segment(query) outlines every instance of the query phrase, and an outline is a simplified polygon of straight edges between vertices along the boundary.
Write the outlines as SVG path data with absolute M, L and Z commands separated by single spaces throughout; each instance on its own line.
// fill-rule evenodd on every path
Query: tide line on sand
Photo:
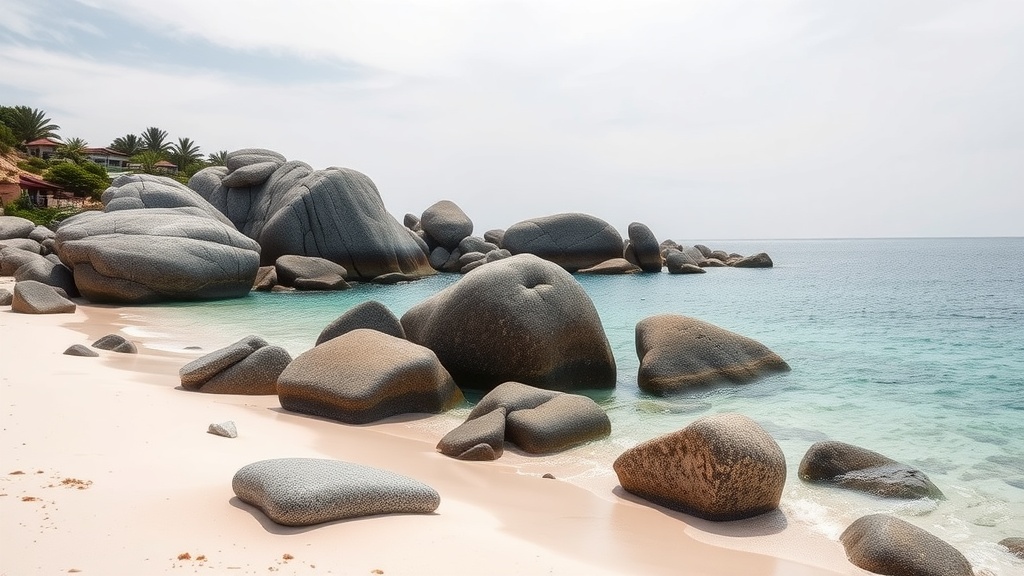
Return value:
M 454 461 L 434 451 L 441 433 L 404 424 L 401 418 L 366 426 L 350 426 L 282 411 L 276 397 L 225 396 L 186 392 L 178 388 L 177 370 L 196 355 L 149 348 L 137 337 L 138 355 L 100 351 L 99 359 L 62 355 L 66 348 L 124 328 L 124 312 L 145 319 L 145 309 L 126 310 L 82 305 L 71 315 L 27 316 L 0 309 L 0 391 L 2 423 L 0 490 L 0 573 L 176 574 L 201 568 L 236 573 L 385 574 L 557 574 L 830 575 L 863 573 L 847 562 L 841 545 L 786 519 L 782 512 L 743 522 L 711 523 L 656 507 L 620 491 L 600 496 L 571 483 L 521 474 L 507 463 Z M 332 458 L 390 470 L 423 481 L 441 493 L 441 505 L 434 514 L 379 516 L 304 528 L 280 527 L 232 495 L 231 478 L 240 467 L 258 460 L 282 457 Z M 239 437 L 229 439 L 205 433 L 210 422 L 235 421 Z

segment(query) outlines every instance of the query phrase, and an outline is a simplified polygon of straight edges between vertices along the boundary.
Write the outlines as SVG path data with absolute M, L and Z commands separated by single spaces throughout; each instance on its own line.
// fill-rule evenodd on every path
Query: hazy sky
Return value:
M 1024 4 L 1021 0 L 595 1 L 469 1 L 87 0 L 0 0 L 0 104 L 40 107 L 59 125 L 63 138 L 82 137 L 95 147 L 152 125 L 197 140 L 203 152 L 265 146 L 320 168 L 334 165 L 358 169 L 374 179 L 389 210 L 399 218 L 442 199 L 454 200 L 475 220 L 477 232 L 564 210 L 590 212 L 623 230 L 634 219 L 649 224 L 658 237 L 680 239 L 1024 235 Z

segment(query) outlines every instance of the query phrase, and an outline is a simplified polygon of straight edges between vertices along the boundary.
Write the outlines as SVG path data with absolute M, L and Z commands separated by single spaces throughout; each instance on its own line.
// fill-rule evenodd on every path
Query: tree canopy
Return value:
M 45 179 L 58 185 L 67 190 L 77 193 L 84 193 L 97 200 L 104 190 L 109 186 L 110 181 L 104 167 L 91 162 L 87 162 L 81 165 L 65 162 L 58 162 L 47 170 L 44 174 Z
M 0 121 L 10 129 L 18 140 L 18 144 L 25 143 L 42 138 L 51 138 L 60 139 L 56 132 L 60 130 L 60 126 L 53 124 L 44 111 L 20 105 L 14 106 L 0 106 Z
M 124 136 L 115 138 L 110 147 L 111 149 L 126 155 L 130 157 L 135 155 L 142 151 L 144 147 L 140 138 L 135 134 L 127 134 Z
M 77 164 L 82 164 L 85 160 L 86 155 L 85 152 L 88 144 L 84 139 L 75 137 L 68 140 L 57 147 L 56 152 L 57 156 L 73 162 Z
M 199 146 L 189 138 L 179 138 L 177 143 L 171 145 L 169 153 L 169 158 L 179 169 L 183 171 L 192 164 L 196 164 L 202 160 L 202 155 Z
M 168 135 L 167 131 L 154 127 L 147 127 L 141 136 L 143 149 L 161 154 L 168 152 L 172 145 L 167 141 Z

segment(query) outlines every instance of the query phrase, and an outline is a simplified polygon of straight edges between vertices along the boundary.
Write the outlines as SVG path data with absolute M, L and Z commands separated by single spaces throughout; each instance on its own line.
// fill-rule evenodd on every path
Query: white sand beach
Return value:
M 197 356 L 152 350 L 136 337 L 139 355 L 99 351 L 100 358 L 65 356 L 64 349 L 123 329 L 122 313 L 145 316 L 145 310 L 80 305 L 74 314 L 43 316 L 21 315 L 0 307 L 0 575 L 87 573 L 91 574 L 555 574 L 832 575 L 867 574 L 848 562 L 841 546 L 778 514 L 741 522 L 710 523 L 647 504 L 618 490 L 599 494 L 557 479 L 521 474 L 507 462 L 459 462 L 435 452 L 436 438 L 397 419 L 366 426 L 351 426 L 282 411 L 276 397 L 225 396 L 187 392 L 178 388 L 178 368 Z M 377 516 L 304 528 L 282 528 L 233 496 L 230 479 L 239 468 L 254 461 L 279 457 L 333 458 L 391 470 L 428 483 L 442 495 L 435 514 Z M 206 433 L 208 424 L 229 420 L 238 426 L 239 438 L 230 439 Z

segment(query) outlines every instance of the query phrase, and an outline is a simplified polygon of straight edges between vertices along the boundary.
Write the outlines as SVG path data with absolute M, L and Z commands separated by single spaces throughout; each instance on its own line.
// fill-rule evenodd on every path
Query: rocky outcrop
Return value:
M 289 353 L 281 347 L 269 345 L 262 337 L 251 335 L 226 347 L 222 348 L 189 362 L 178 371 L 182 387 L 186 390 L 220 394 L 269 395 L 277 393 L 277 379 L 292 359 Z
M 0 244 L 0 276 L 14 276 L 16 271 L 26 264 L 46 259 L 41 255 L 36 251 L 28 251 L 12 246 Z
M 0 249 L 5 248 L 12 248 L 38 255 L 43 255 L 44 250 L 41 244 L 37 241 L 26 238 L 11 238 L 13 239 L 0 240 Z
M 13 216 L 0 215 L 0 241 L 18 238 L 28 238 L 36 226 L 32 221 L 24 218 Z
M 269 265 L 285 254 L 324 258 L 345 267 L 348 280 L 369 280 L 392 273 L 400 273 L 412 278 L 419 278 L 434 273 L 422 248 L 409 231 L 388 212 L 373 182 L 365 175 L 347 168 L 331 168 L 316 171 L 303 162 L 287 161 L 278 153 L 261 149 L 245 149 L 228 154 L 228 166 L 205 168 L 190 179 L 189 185 L 232 221 L 241 232 L 258 242 L 262 249 L 262 264 Z
M 1008 552 L 1016 556 L 1021 559 L 1024 559 L 1024 537 L 1009 537 L 1000 541 L 998 544 L 1007 548 Z
M 635 328 L 636 349 L 640 364 L 637 384 L 642 390 L 656 394 L 676 392 L 689 387 L 710 384 L 721 381 L 746 382 L 770 372 L 786 371 L 790 368 L 783 359 L 758 342 L 703 321 L 680 315 L 665 314 L 650 317 L 640 321 Z
M 967 559 L 954 547 L 923 529 L 898 518 L 885 514 L 873 514 L 856 519 L 839 537 L 849 559 L 854 565 L 871 572 L 896 576 L 973 576 L 973 570 Z
M 320 334 L 316 342 L 319 345 L 331 339 L 353 330 L 362 328 L 375 330 L 399 338 L 405 339 L 404 330 L 399 319 L 383 304 L 377 301 L 366 301 L 345 312 L 325 328 Z
M 615 384 L 615 363 L 599 317 L 593 303 L 575 279 L 558 266 L 534 256 L 525 254 L 495 261 L 480 267 L 447 288 L 413 307 L 400 319 L 409 340 L 433 350 L 460 386 L 487 390 L 507 381 L 515 381 L 542 388 L 569 391 L 583 389 L 612 388 Z
M 134 343 L 117 334 L 108 334 L 93 342 L 92 347 L 98 349 L 106 350 L 119 353 L 124 353 L 133 354 L 137 353 L 137 349 Z
M 643 271 L 641 267 L 630 262 L 624 258 L 615 258 L 600 263 L 590 267 L 578 270 L 579 274 L 609 275 L 626 274 L 631 274 Z
M 773 262 L 767 253 L 762 252 L 757 254 L 739 259 L 739 260 L 732 264 L 735 268 L 769 268 L 773 267 Z
M 275 261 L 276 280 L 279 285 L 304 290 L 343 290 L 351 288 L 345 279 L 347 272 L 345 268 L 334 262 L 322 258 L 296 255 L 283 255 Z
M 613 466 L 621 485 L 626 491 L 663 506 L 709 520 L 720 521 L 744 519 L 775 510 L 778 506 L 786 479 L 786 463 L 781 447 L 756 422 L 740 414 L 718 414 L 699 419 L 681 430 L 647 441 L 627 450 L 614 461 Z
M 549 391 L 516 382 L 505 382 L 486 394 L 469 415 L 466 421 L 443 438 L 437 447 L 440 452 L 459 459 L 492 460 L 501 456 L 505 439 L 531 454 L 545 454 L 561 451 L 579 444 L 605 437 L 611 432 L 610 420 L 596 402 L 586 396 Z
M 231 221 L 199 194 L 176 180 L 163 176 L 143 174 L 128 174 L 116 178 L 101 197 L 105 212 L 129 209 L 158 208 L 176 208 L 189 207 L 199 209 L 210 217 L 234 227 Z
M 383 514 L 410 513 L 431 513 L 440 505 L 440 497 L 436 491 L 423 483 L 388 471 L 335 460 L 300 458 L 284 458 L 256 462 L 242 467 L 232 478 L 232 489 L 239 499 L 258 508 L 274 522 L 287 526 L 306 526 L 344 519 Z
M 660 272 L 663 266 L 661 250 L 658 240 L 648 226 L 639 222 L 634 222 L 629 225 L 628 230 L 629 243 L 636 257 L 639 267 L 645 272 Z
M 419 224 L 422 229 L 435 244 L 450 250 L 457 248 L 462 240 L 471 235 L 473 230 L 473 222 L 455 203 L 448 200 L 442 200 L 429 207 L 422 213 Z
M 278 377 L 277 388 L 282 407 L 287 410 L 328 418 L 351 424 L 361 424 L 404 413 L 437 413 L 457 405 L 463 398 L 460 390 L 432 351 L 416 344 L 374 330 L 356 329 L 329 340 L 300 355 Z
M 607 260 L 623 257 L 623 241 L 617 230 L 605 221 L 591 215 L 579 213 L 566 213 L 532 219 L 517 223 L 506 230 L 500 246 L 513 254 L 531 254 L 555 263 L 571 272 L 596 265 Z
M 35 281 L 29 280 L 15 283 L 11 305 L 13 312 L 29 314 L 40 314 L 73 313 L 76 309 L 76 304 L 58 293 L 54 287 Z
M 943 494 L 922 471 L 891 459 L 879 453 L 850 444 L 836 441 L 822 441 L 811 445 L 800 464 L 799 477 L 804 481 L 832 484 L 839 487 L 868 493 L 876 496 L 892 498 L 943 498 Z
M 10 291 L 6 289 L 0 288 L 0 306 L 10 306 L 13 301 L 13 295 Z
M 76 297 L 80 295 L 74 281 L 72 273 L 62 264 L 58 262 L 53 262 L 50 258 L 31 254 L 32 258 L 17 268 L 13 275 L 17 282 L 32 280 L 62 289 L 69 297 Z
M 76 285 L 83 296 L 93 302 L 110 303 L 145 303 L 169 300 L 189 300 L 240 297 L 249 293 L 259 264 L 259 247 L 255 242 L 196 207 L 179 208 L 129 209 L 107 212 L 85 212 L 65 220 L 57 232 L 55 249 L 61 260 L 73 273 Z

